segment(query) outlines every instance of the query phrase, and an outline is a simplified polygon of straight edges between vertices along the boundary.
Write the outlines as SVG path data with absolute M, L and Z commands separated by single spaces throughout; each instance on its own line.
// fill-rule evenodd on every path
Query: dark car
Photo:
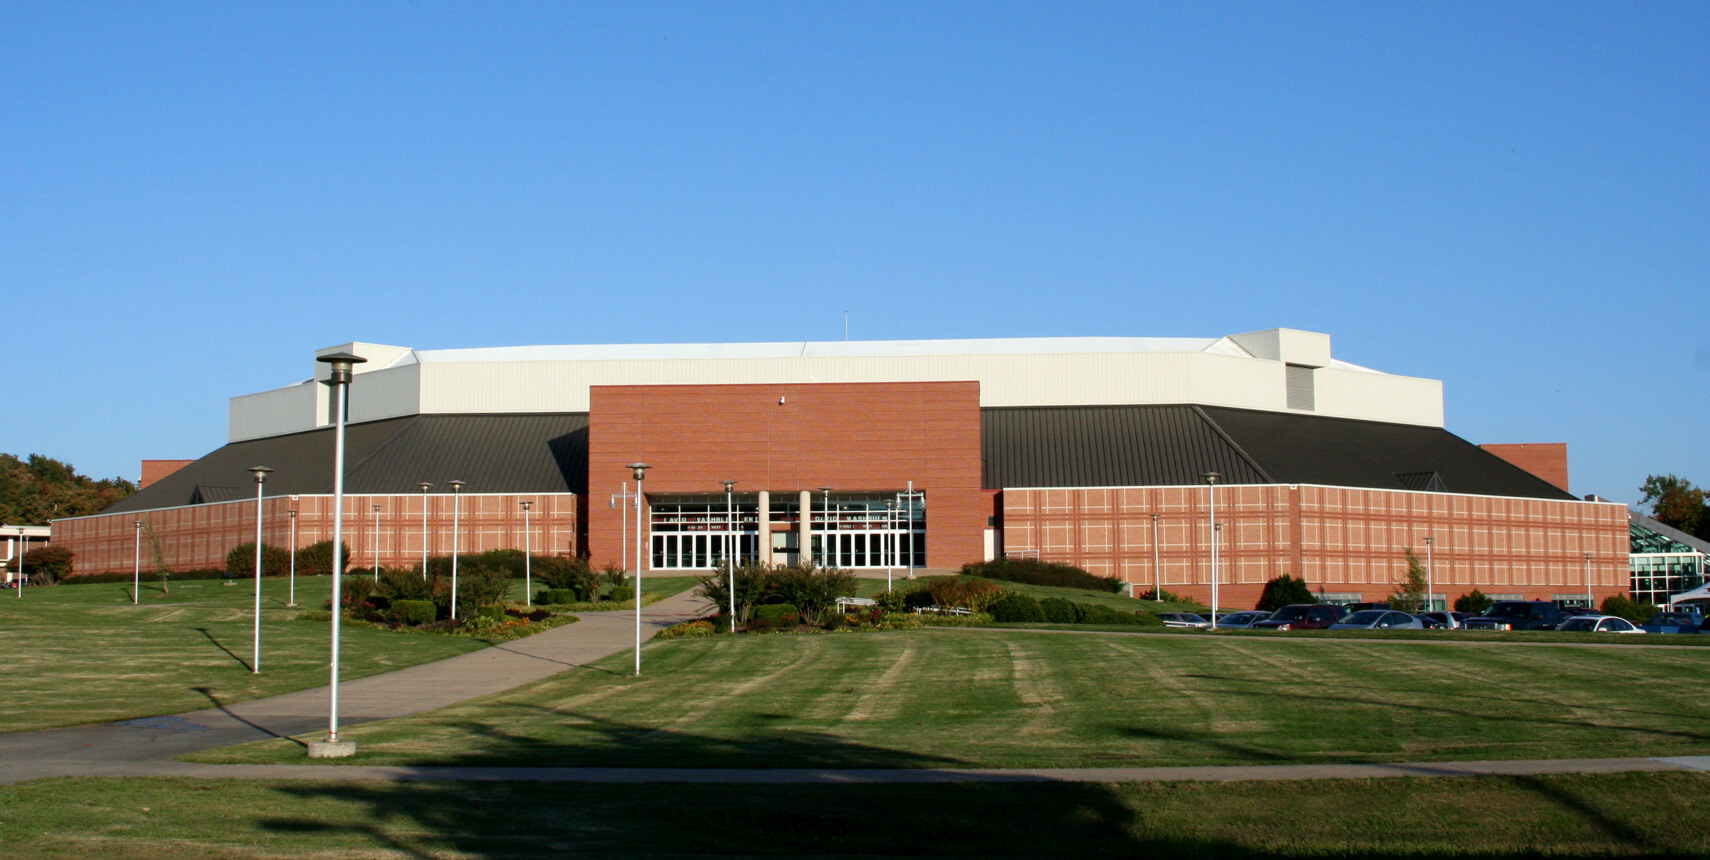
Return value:
M 1464 626 L 1465 620 L 1470 616 L 1466 613 L 1451 611 L 1432 611 L 1418 614 L 1417 616 L 1426 629 L 1458 629 Z
M 1294 604 L 1283 607 L 1275 612 L 1269 619 L 1254 624 L 1252 629 L 1298 630 L 1307 629 L 1326 629 L 1342 620 L 1349 612 L 1343 607 L 1331 604 Z
M 1463 626 L 1469 630 L 1553 630 L 1569 616 L 1551 601 L 1498 601 L 1490 609 L 1479 615 L 1466 619 Z
M 1703 617 L 1695 613 L 1672 611 L 1664 611 L 1654 615 L 1641 627 L 1648 633 L 1685 634 L 1706 633 Z

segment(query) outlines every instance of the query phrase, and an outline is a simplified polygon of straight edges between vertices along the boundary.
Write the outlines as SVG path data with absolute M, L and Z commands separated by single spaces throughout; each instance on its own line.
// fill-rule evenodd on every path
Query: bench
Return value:
M 836 602 L 837 612 L 843 612 L 849 607 L 872 607 L 876 606 L 876 601 L 870 598 L 852 597 L 837 597 Z

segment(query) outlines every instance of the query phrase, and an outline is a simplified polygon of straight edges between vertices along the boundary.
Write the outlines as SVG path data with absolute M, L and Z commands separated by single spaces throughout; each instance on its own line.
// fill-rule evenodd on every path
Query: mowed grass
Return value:
M 0 831 L 6 832 L 3 852 L 13 856 L 133 858 L 164 856 L 516 857 L 576 855 L 769 856 L 1154 856 L 1263 858 L 1409 856 L 1427 858 L 1702 856 L 1710 853 L 1710 774 L 1641 774 L 1229 783 L 1092 785 L 1065 783 L 801 786 L 375 782 L 57 779 L 0 787 Z
M 847 634 L 725 637 L 653 643 L 645 650 L 645 677 L 631 678 L 623 655 L 516 690 L 417 716 L 353 727 L 360 755 L 337 763 L 689 767 L 1060 767 L 1681 755 L 1710 753 L 1703 692 L 1692 680 L 1710 671 L 1710 653 L 1699 649 L 1460 647 L 1394 642 L 947 630 Z M 199 762 L 299 762 L 301 748 L 285 740 L 195 754 Z
M 1106 591 L 1029 584 L 975 577 L 968 577 L 972 580 L 994 584 L 1006 590 L 1023 592 L 1041 600 L 1051 597 L 1066 599 L 1073 602 L 1106 605 L 1124 611 L 1170 612 L 1174 611 L 1201 612 L 1206 608 L 1197 603 L 1144 600 L 1131 598 Z M 857 596 L 873 597 L 885 591 L 885 579 L 864 577 L 857 581 Z M 899 574 L 894 580 L 893 587 L 900 592 L 923 586 L 929 581 L 943 576 L 922 576 L 911 582 Z
M 643 606 L 695 587 L 700 580 L 694 576 L 662 576 L 644 575 L 642 581 Z M 520 604 L 527 604 L 530 595 L 525 578 L 519 577 L 513 580 L 508 596 L 509 601 Z M 592 604 L 595 608 L 584 609 L 579 606 L 590 606 L 590 604 L 579 605 L 578 611 L 619 611 L 618 607 L 632 608 L 632 601 L 613 601 L 608 603 Z M 532 579 L 533 592 L 537 594 L 545 586 L 538 577 Z
M 131 605 L 131 583 L 34 587 L 0 596 L 0 652 L 6 655 L 0 678 L 0 731 L 11 732 L 180 712 L 318 686 L 327 683 L 331 623 L 323 616 L 331 585 L 330 577 L 298 577 L 296 609 L 286 608 L 287 581 L 269 578 L 263 584 L 261 674 L 252 674 L 254 593 L 249 581 L 225 588 L 219 581 L 187 581 L 170 584 L 170 593 L 161 594 L 159 581 L 143 581 L 141 605 Z M 474 638 L 379 631 L 344 625 L 340 677 L 351 679 L 449 657 L 485 647 L 489 643 Z M 312 609 L 321 610 L 321 621 L 302 617 Z

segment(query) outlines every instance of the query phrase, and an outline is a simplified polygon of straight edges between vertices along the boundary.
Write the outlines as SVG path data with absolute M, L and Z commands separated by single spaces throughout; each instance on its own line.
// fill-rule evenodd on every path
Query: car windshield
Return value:
M 1567 621 L 1560 625 L 1559 630 L 1565 632 L 1588 632 L 1593 630 L 1596 623 L 1594 619 L 1580 618 L 1575 618 Z
M 1286 621 L 1301 620 L 1313 606 L 1306 604 L 1299 604 L 1286 606 L 1279 610 L 1269 620 Z
M 1345 618 L 1340 622 L 1346 624 L 1352 624 L 1369 625 L 1375 623 L 1382 617 L 1387 614 L 1387 610 L 1365 610 L 1356 612 Z

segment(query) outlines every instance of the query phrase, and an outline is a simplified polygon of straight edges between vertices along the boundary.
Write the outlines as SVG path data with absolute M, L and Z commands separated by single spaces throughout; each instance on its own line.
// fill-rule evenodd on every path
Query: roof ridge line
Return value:
M 1274 484 L 1281 483 L 1272 476 L 1252 457 L 1213 419 L 1197 404 L 1191 404 L 1191 410 L 1210 426 L 1216 434 L 1234 449 L 1237 454 L 1267 482 Z

